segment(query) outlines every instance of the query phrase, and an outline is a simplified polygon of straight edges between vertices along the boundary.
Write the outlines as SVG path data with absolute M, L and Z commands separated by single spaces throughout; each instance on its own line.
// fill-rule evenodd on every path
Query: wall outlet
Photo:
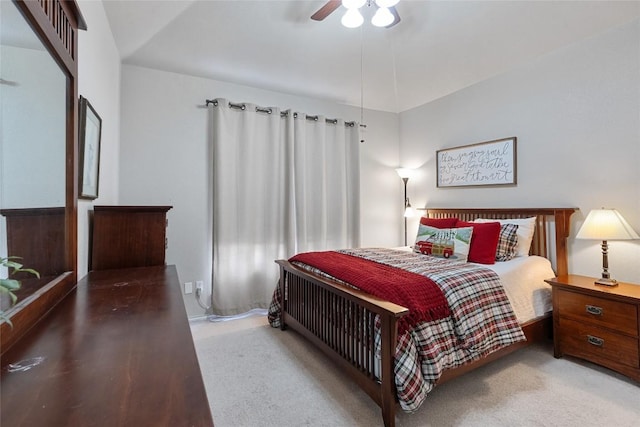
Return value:
M 203 290 L 204 282 L 200 280 L 198 281 L 196 281 L 196 289 L 201 291 Z
M 187 282 L 185 283 L 184 284 L 184 292 L 185 294 L 189 294 L 193 293 L 193 282 Z

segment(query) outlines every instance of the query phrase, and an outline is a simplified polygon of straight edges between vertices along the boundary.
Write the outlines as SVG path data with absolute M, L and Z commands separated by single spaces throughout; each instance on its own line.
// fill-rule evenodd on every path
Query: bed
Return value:
M 314 268 L 285 260 L 277 260 L 280 270 L 280 278 L 270 313 L 272 326 L 278 325 L 282 330 L 290 328 L 300 333 L 325 353 L 381 407 L 384 426 L 394 426 L 397 406 L 408 412 L 420 406 L 423 396 L 407 408 L 405 391 L 413 386 L 411 377 L 402 375 L 401 354 L 398 350 L 408 335 L 412 340 L 415 333 L 405 325 L 413 315 L 408 308 L 363 291 Z M 531 257 L 524 257 L 519 262 L 535 261 L 544 258 L 548 260 L 549 275 L 568 274 L 566 240 L 569 233 L 570 218 L 576 208 L 469 209 L 452 209 L 430 208 L 425 211 L 424 217 L 435 219 L 456 219 L 468 222 L 499 220 L 505 223 L 530 218 L 533 232 L 528 253 Z M 436 384 L 440 384 L 534 342 L 550 338 L 551 328 L 550 312 L 546 308 L 521 309 L 517 318 L 513 314 L 518 331 L 509 330 L 507 335 L 512 337 L 498 345 L 487 346 L 473 355 L 431 376 L 422 364 L 418 367 L 423 374 L 427 392 Z M 521 280 L 517 269 L 497 272 L 501 279 L 516 283 L 511 292 L 505 291 L 510 301 L 522 298 L 522 294 L 513 291 Z M 368 256 L 390 256 L 394 259 L 401 256 L 398 251 L 374 250 Z M 505 268 L 502 263 L 496 263 L 490 270 L 495 271 Z M 435 316 L 427 324 L 440 324 Z M 407 256 L 416 257 L 411 251 Z M 360 255 L 354 252 L 347 255 Z

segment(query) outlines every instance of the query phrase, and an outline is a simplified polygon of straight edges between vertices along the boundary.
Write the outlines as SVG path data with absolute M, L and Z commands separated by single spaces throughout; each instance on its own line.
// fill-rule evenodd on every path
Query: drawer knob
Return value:
M 604 339 L 590 335 L 588 335 L 587 338 L 588 338 L 587 341 L 591 344 L 598 347 L 603 347 L 604 343 Z
M 589 314 L 598 315 L 598 316 L 602 315 L 603 311 L 604 310 L 600 307 L 595 306 L 591 305 L 586 305 L 586 310 Z

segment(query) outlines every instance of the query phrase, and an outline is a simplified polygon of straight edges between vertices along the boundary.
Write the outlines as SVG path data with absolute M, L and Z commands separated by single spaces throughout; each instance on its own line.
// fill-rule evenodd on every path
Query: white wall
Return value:
M 603 206 L 617 208 L 636 231 L 640 231 L 640 25 L 637 21 L 541 57 L 525 66 L 485 81 L 433 102 L 402 113 L 400 117 L 401 142 L 400 155 L 404 166 L 420 168 L 418 176 L 410 182 L 409 196 L 416 206 L 505 207 L 521 206 L 538 207 L 567 206 L 581 208 L 573 215 L 571 236 L 569 240 L 569 268 L 571 273 L 598 276 L 601 271 L 600 242 L 575 240 L 574 236 L 589 210 Z M 435 177 L 435 150 L 512 136 L 517 136 L 517 186 L 504 188 L 437 189 Z M 640 284 L 640 241 L 629 242 L 610 242 L 609 266 L 614 278 Z M 412 233 L 417 225 L 412 221 Z
M 86 0 L 80 0 L 79 5 L 88 27 L 87 31 L 80 31 L 78 39 L 79 76 L 78 83 L 79 94 L 87 98 L 102 120 L 98 199 L 92 200 L 78 200 L 78 278 L 82 277 L 87 273 L 88 259 L 88 212 L 94 205 L 107 205 L 118 204 L 120 116 L 120 58 L 106 16 L 102 2 Z
M 182 283 L 203 280 L 208 298 L 211 280 L 210 229 L 210 194 L 208 152 L 207 147 L 210 140 L 210 115 L 205 105 L 205 99 L 224 98 L 234 102 L 251 102 L 263 106 L 277 106 L 303 112 L 360 121 L 360 112 L 357 108 L 211 80 L 127 65 L 122 66 L 122 112 L 119 203 L 123 204 L 150 205 L 173 205 L 169 213 L 167 263 L 176 265 Z M 363 135 L 366 141 L 361 148 L 361 175 L 362 245 L 367 246 L 381 246 L 398 245 L 401 239 L 401 226 L 402 198 L 398 197 L 401 183 L 394 170 L 398 165 L 398 118 L 396 114 L 365 110 L 364 119 L 367 127 Z M 185 295 L 185 304 L 191 318 L 205 313 L 195 302 L 194 295 Z M 255 206 L 255 214 L 260 215 L 261 206 Z

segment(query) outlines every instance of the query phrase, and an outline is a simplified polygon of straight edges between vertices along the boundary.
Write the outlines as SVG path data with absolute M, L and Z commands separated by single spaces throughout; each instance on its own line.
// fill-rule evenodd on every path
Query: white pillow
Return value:
M 529 217 L 531 218 L 508 219 L 491 219 L 479 218 L 473 221 L 478 223 L 495 222 L 499 222 L 502 224 L 514 224 L 518 225 L 517 234 L 518 241 L 516 245 L 516 257 L 521 256 L 528 256 L 531 246 L 535 229 L 536 217 Z

